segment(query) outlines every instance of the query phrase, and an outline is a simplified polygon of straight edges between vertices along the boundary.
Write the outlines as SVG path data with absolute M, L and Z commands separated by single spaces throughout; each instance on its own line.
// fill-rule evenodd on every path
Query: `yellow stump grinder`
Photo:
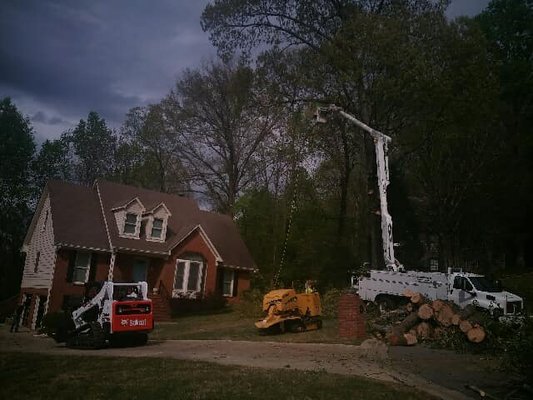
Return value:
M 297 294 L 294 289 L 280 289 L 271 291 L 264 296 L 263 301 L 263 311 L 267 314 L 264 318 L 255 323 L 256 327 L 262 332 L 273 331 L 278 330 L 282 332 L 288 331 L 293 332 L 301 332 L 309 330 L 319 329 L 322 327 L 321 312 L 321 303 L 319 294 L 315 292 L 311 293 L 303 293 Z

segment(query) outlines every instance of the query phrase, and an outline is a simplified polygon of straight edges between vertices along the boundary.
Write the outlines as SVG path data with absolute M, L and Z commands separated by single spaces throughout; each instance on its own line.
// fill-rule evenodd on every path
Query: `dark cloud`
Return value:
M 57 116 L 49 116 L 44 113 L 45 112 L 39 111 L 38 112 L 31 116 L 30 119 L 32 123 L 42 123 L 52 125 L 57 125 L 61 124 L 66 123 L 68 122 Z
M 0 17 L 0 96 L 10 95 L 25 113 L 34 114 L 35 128 L 47 129 L 45 125 L 53 125 L 44 136 L 57 136 L 56 126 L 68 121 L 73 124 L 93 110 L 99 112 L 111 125 L 119 126 L 129 108 L 157 101 L 170 89 L 176 77 L 183 68 L 197 65 L 203 57 L 210 57 L 215 53 L 199 24 L 200 15 L 207 1 L 170 0 L 153 2 L 128 0 L 77 2 L 51 0 L 3 2 Z M 53 119 L 43 120 L 44 114 L 54 115 Z
M 71 128 L 90 111 L 97 111 L 113 127 L 119 127 L 128 108 L 159 101 L 170 89 L 179 73 L 185 68 L 197 66 L 203 58 L 214 57 L 215 52 L 199 23 L 201 13 L 208 0 L 112 0 L 71 1 L 67 0 L 21 0 L 17 1 L 3 1 L 0 10 L 0 97 L 11 96 L 17 105 L 25 114 L 32 115 L 32 123 L 37 134 L 46 137 L 57 137 L 65 130 Z M 450 17 L 478 12 L 489 0 L 456 1 L 452 3 L 449 12 Z

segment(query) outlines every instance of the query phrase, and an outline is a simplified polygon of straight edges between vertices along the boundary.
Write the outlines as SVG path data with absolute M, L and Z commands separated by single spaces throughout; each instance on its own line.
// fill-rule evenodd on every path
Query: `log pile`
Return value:
M 456 330 L 465 334 L 467 340 L 473 343 L 480 343 L 485 339 L 486 333 L 483 327 L 468 319 L 475 313 L 475 307 L 470 305 L 461 311 L 454 303 L 441 300 L 429 300 L 419 293 L 406 290 L 403 295 L 411 300 L 404 308 L 407 316 L 396 324 L 389 328 L 385 335 L 391 345 L 413 345 L 422 340 L 428 340 L 437 339 L 447 330 Z

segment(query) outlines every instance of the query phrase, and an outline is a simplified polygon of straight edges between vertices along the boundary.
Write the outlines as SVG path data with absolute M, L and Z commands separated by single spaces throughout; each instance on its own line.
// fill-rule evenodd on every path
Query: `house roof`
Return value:
M 232 219 L 224 215 L 200 210 L 196 202 L 188 198 L 101 180 L 97 180 L 92 188 L 75 184 L 58 181 L 49 181 L 46 190 L 50 195 L 55 241 L 57 245 L 71 247 L 84 247 L 108 251 L 112 248 L 125 251 L 168 256 L 174 248 L 196 230 L 201 229 L 225 266 L 236 268 L 255 269 L 255 264 Z M 129 204 L 136 198 L 148 210 L 152 210 L 162 204 L 170 211 L 165 242 L 146 241 L 143 233 L 139 239 L 120 237 L 114 211 Z
M 61 245 L 71 247 L 83 247 L 110 251 L 110 247 L 105 228 L 105 224 L 100 209 L 99 200 L 96 192 L 90 187 L 59 181 L 48 181 L 47 188 L 50 198 L 52 220 L 54 231 L 54 238 L 56 245 Z

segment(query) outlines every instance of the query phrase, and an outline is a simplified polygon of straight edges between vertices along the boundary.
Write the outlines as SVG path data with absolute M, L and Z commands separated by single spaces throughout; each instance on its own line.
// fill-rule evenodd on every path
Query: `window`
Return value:
M 471 284 L 466 278 L 457 276 L 456 278 L 455 276 L 453 288 L 467 291 L 469 292 L 473 290 L 473 288 Z
M 229 297 L 233 296 L 234 282 L 234 280 L 235 274 L 233 270 L 229 270 L 225 269 L 224 271 L 223 269 L 223 296 Z
M 152 238 L 158 238 L 158 239 L 162 238 L 163 226 L 163 219 L 155 218 L 154 218 L 152 226 L 151 235 Z
M 126 216 L 124 227 L 124 234 L 132 235 L 136 235 L 137 221 L 138 217 L 137 214 L 131 213 L 127 213 Z
M 34 273 L 37 273 L 38 271 L 39 264 L 40 258 L 40 253 L 39 250 L 36 254 L 34 268 Z
M 85 252 L 77 252 L 74 266 L 72 278 L 72 282 L 77 283 L 83 283 L 87 282 L 89 273 L 91 257 L 91 253 Z
M 174 293 L 181 293 L 192 292 L 197 293 L 201 291 L 203 263 L 202 261 L 194 260 L 177 260 L 174 284 Z

